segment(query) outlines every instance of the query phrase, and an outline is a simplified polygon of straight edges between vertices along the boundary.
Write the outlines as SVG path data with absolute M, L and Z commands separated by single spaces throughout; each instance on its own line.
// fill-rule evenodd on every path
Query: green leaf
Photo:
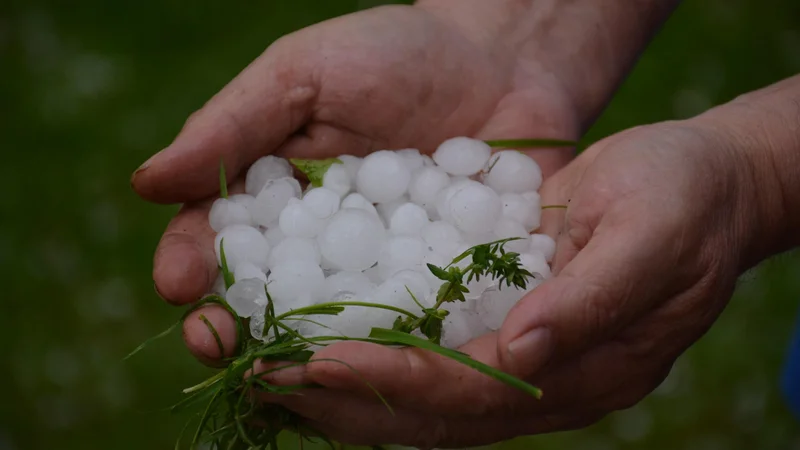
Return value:
M 226 287 L 228 290 L 235 282 L 234 275 L 230 270 L 228 266 L 227 259 L 225 254 L 224 245 L 224 237 L 220 242 L 220 251 L 221 269 Z
M 420 326 L 420 331 L 432 342 L 439 344 L 441 340 L 442 335 L 443 321 L 441 318 L 434 315 L 428 315 L 422 322 Z
M 294 158 L 289 160 L 298 170 L 304 173 L 313 187 L 321 187 L 322 185 L 325 174 L 332 164 L 343 164 L 343 162 L 337 158 L 330 158 L 318 160 L 306 159 L 298 159 Z
M 167 329 L 156 335 L 146 340 L 126 356 L 123 360 L 127 360 L 129 359 L 151 344 L 155 341 L 160 339 L 168 335 L 178 327 L 182 322 L 182 320 L 177 322 L 171 326 Z
M 228 194 L 226 174 L 224 163 L 224 160 L 220 159 L 220 171 L 219 175 L 220 189 L 220 197 L 226 199 L 228 198 Z
M 444 281 L 449 281 L 450 279 L 448 272 L 441 268 L 432 264 L 428 263 L 427 266 L 433 275 L 440 279 Z
M 569 140 L 551 139 L 511 139 L 507 140 L 490 140 L 484 141 L 490 146 L 496 148 L 539 148 L 562 147 L 572 147 L 577 146 L 578 142 Z
M 382 328 L 372 328 L 370 335 L 371 338 L 382 340 L 393 343 L 419 348 L 424 350 L 428 350 L 456 361 L 505 384 L 523 391 L 533 396 L 539 400 L 542 396 L 542 391 L 538 388 L 509 374 L 480 362 L 461 352 L 445 348 L 427 340 L 408 334 Z
M 206 326 L 212 334 L 215 340 L 217 345 L 220 352 L 220 357 L 224 357 L 225 353 L 223 344 L 221 339 L 216 329 L 213 325 L 207 318 L 205 315 L 201 314 L 200 313 L 199 318 Z

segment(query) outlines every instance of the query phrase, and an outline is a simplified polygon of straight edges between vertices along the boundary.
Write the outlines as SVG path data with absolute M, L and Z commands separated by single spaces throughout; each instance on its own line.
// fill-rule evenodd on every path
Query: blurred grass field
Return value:
M 0 164 L 0 268 L 7 278 L 0 324 L 3 354 L 0 370 L 0 450 L 45 449 L 170 449 L 186 418 L 170 416 L 164 409 L 179 399 L 179 390 L 209 375 L 187 354 L 177 333 L 125 364 L 121 358 L 141 341 L 169 326 L 181 313 L 160 301 L 152 290 L 151 256 L 164 225 L 177 208 L 148 205 L 133 195 L 128 184 L 130 174 L 146 157 L 170 143 L 185 119 L 277 37 L 302 27 L 379 2 L 328 0 L 200 2 L 146 0 L 138 2 L 14 0 L 0 4 Z M 613 415 L 597 425 L 582 431 L 531 438 L 498 446 L 503 449 L 580 450 L 665 449 L 708 450 L 800 450 L 800 421 L 790 416 L 777 391 L 779 371 L 800 303 L 800 257 L 795 253 L 775 257 L 744 277 L 733 301 L 714 328 L 680 360 L 666 382 L 640 406 Z M 800 4 L 794 0 L 688 0 L 666 26 L 585 141 L 590 142 L 633 125 L 685 117 L 800 71 Z

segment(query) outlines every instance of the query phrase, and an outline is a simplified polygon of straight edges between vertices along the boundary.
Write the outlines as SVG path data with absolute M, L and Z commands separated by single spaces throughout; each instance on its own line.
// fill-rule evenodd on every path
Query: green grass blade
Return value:
M 207 319 L 205 315 L 201 314 L 200 313 L 199 318 L 206 326 L 212 334 L 218 346 L 221 356 L 224 356 L 225 353 L 223 344 L 221 338 L 212 323 Z
M 226 199 L 228 198 L 228 192 L 226 174 L 224 163 L 224 160 L 220 159 L 220 176 L 219 174 L 220 182 L 220 197 Z
M 511 139 L 509 140 L 490 140 L 484 141 L 490 146 L 496 148 L 538 148 L 561 147 L 575 147 L 579 142 L 574 141 L 555 139 Z
M 127 360 L 135 355 L 155 341 L 160 339 L 168 335 L 176 329 L 180 324 L 181 326 L 182 321 L 178 321 L 167 329 L 156 335 L 146 340 L 126 356 L 125 356 L 123 360 Z
M 235 279 L 233 274 L 230 270 L 228 265 L 226 256 L 224 248 L 224 237 L 220 242 L 220 251 L 221 269 L 226 287 L 228 290 L 235 283 Z
M 379 328 L 373 328 L 370 334 L 371 338 L 383 340 L 390 342 L 418 348 L 425 350 L 431 351 L 454 360 L 508 385 L 521 390 L 533 396 L 538 399 L 542 397 L 542 391 L 538 388 L 530 384 L 504 372 L 473 359 L 464 353 L 442 347 L 424 339 L 408 334 L 387 329 Z

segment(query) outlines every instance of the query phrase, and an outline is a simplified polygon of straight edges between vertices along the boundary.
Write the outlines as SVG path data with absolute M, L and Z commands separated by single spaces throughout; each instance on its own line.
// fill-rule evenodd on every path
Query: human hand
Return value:
M 266 400 L 283 405 L 309 419 L 312 426 L 339 441 L 357 444 L 397 443 L 412 446 L 456 448 L 486 444 L 518 436 L 583 427 L 613 411 L 634 405 L 661 383 L 677 357 L 709 328 L 730 297 L 738 274 L 764 255 L 760 246 L 763 224 L 759 221 L 774 204 L 752 189 L 756 176 L 750 156 L 736 149 L 712 127 L 701 126 L 699 121 L 666 123 L 629 130 L 596 144 L 545 183 L 542 196 L 548 204 L 568 204 L 567 211 L 547 210 L 544 230 L 559 238 L 554 267 L 555 277 L 536 288 L 513 309 L 500 331 L 469 342 L 461 350 L 486 363 L 515 374 L 544 389 L 540 402 L 459 364 L 416 349 L 395 349 L 358 342 L 337 343 L 318 352 L 313 359 L 346 361 L 354 370 L 333 362 L 319 361 L 271 375 L 273 382 L 292 384 L 307 382 L 322 385 L 326 389 L 305 391 L 303 396 L 266 396 Z M 366 381 L 383 394 L 396 411 L 394 417 L 375 398 Z
M 457 135 L 491 138 L 543 137 L 576 138 L 579 129 L 574 108 L 552 74 L 529 63 L 521 74 L 515 58 L 505 47 L 492 48 L 487 39 L 466 35 L 458 24 L 419 8 L 400 6 L 373 9 L 316 25 L 280 39 L 191 118 L 175 141 L 140 168 L 133 176 L 132 187 L 145 199 L 161 203 L 187 202 L 169 225 L 156 251 L 153 274 L 157 291 L 172 304 L 190 304 L 209 291 L 218 272 L 213 247 L 214 234 L 208 224 L 208 210 L 218 190 L 219 159 L 224 158 L 228 179 L 241 181 L 249 165 L 259 157 L 270 153 L 295 157 L 329 157 L 345 153 L 362 155 L 381 148 L 418 147 L 429 151 L 445 139 Z M 190 317 L 183 333 L 190 349 L 202 361 L 212 364 L 221 357 L 211 332 Z M 235 348 L 232 319 L 221 308 L 209 307 L 202 311 L 219 332 L 227 349 Z M 534 153 L 547 176 L 572 158 L 569 149 L 542 150 Z

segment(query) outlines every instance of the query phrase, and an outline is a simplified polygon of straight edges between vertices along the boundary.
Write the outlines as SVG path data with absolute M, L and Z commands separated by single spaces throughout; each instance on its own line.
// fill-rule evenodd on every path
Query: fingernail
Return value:
M 551 356 L 553 350 L 552 345 L 552 334 L 550 330 L 546 328 L 537 328 L 526 333 L 512 341 L 508 346 L 507 351 L 510 362 L 513 364 L 515 371 L 522 375 L 529 375 L 534 373 L 547 363 Z
M 132 175 L 131 178 L 131 182 L 133 182 L 137 175 L 149 168 L 155 158 L 165 150 L 161 150 L 152 156 L 135 170 Z
M 305 366 L 299 366 L 290 366 L 283 368 L 277 368 L 277 370 L 264 374 L 261 378 L 272 384 L 286 386 L 303 384 L 305 381 Z

